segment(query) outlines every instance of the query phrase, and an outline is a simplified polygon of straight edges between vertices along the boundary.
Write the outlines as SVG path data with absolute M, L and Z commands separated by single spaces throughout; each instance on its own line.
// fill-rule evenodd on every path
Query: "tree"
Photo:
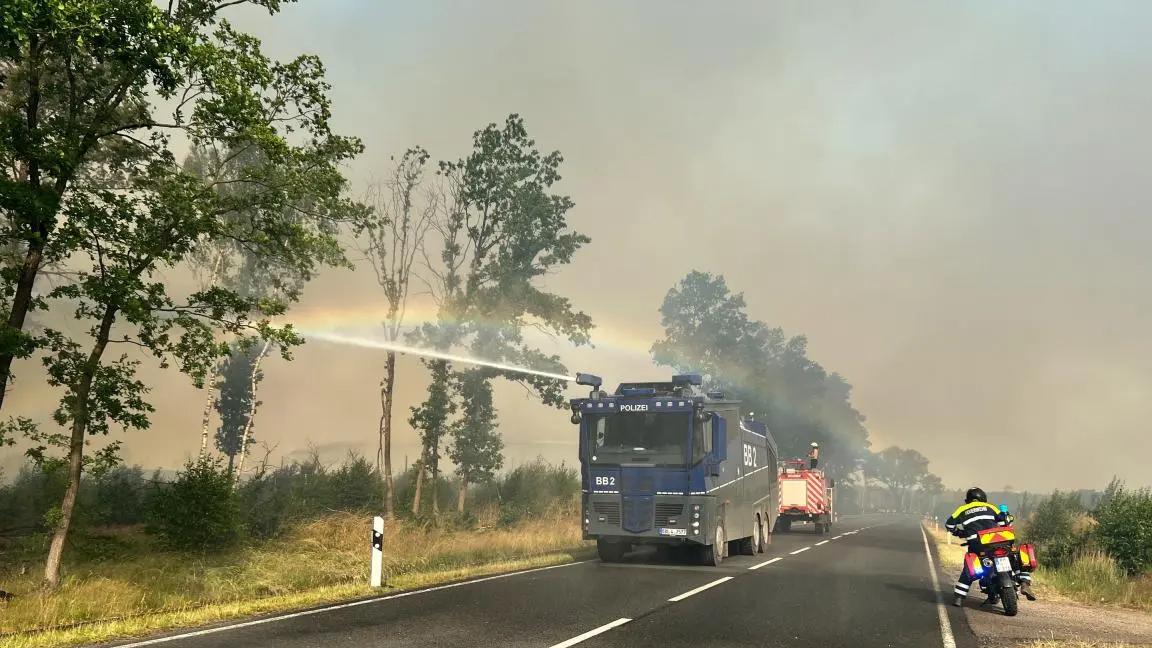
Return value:
M 449 455 L 455 465 L 460 482 L 457 506 L 457 511 L 463 514 L 468 484 L 490 480 L 503 464 L 503 442 L 496 430 L 497 417 L 492 399 L 492 387 L 484 369 L 478 368 L 462 372 L 458 377 L 458 389 L 463 403 L 462 416 L 452 427 L 453 442 L 449 450 Z
M 557 356 L 544 354 L 525 340 L 523 332 L 529 328 L 554 336 L 563 336 L 576 345 L 588 344 L 592 318 L 574 309 L 567 298 L 543 290 L 536 282 L 553 268 L 569 263 L 578 249 L 591 239 L 568 228 L 566 216 L 574 204 L 569 197 L 552 193 L 563 158 L 558 151 L 541 155 L 518 115 L 510 115 L 502 126 L 493 123 L 474 133 L 472 153 L 454 162 L 440 162 L 440 206 L 432 226 L 441 239 L 438 259 L 425 257 L 433 295 L 439 306 L 438 321 L 422 327 L 416 339 L 436 349 L 465 348 L 475 357 L 556 372 L 565 371 Z M 563 381 L 509 371 L 468 371 L 456 375 L 464 420 L 458 424 L 467 426 L 469 416 L 491 413 L 494 418 L 488 382 L 499 376 L 532 389 L 545 404 L 563 407 Z M 454 436 L 453 452 L 473 463 L 460 478 L 472 480 L 482 477 L 493 447 L 498 446 L 498 432 L 482 421 Z
M 708 377 L 707 389 L 719 389 L 742 400 L 749 411 L 755 411 L 765 421 L 778 442 L 782 456 L 803 456 L 812 441 L 820 443 L 822 465 L 834 478 L 843 479 L 855 471 L 869 444 L 863 416 L 851 405 L 851 385 L 840 374 L 830 373 L 807 356 L 807 339 L 803 336 L 787 337 L 781 329 L 749 318 L 743 294 L 731 292 L 723 277 L 693 270 L 667 293 L 659 311 L 666 336 L 652 345 L 653 360 L 681 371 L 699 371 Z
M 448 430 L 451 417 L 457 409 L 452 397 L 451 374 L 449 364 L 442 360 L 432 360 L 425 363 L 431 374 L 428 397 L 424 402 L 412 409 L 412 414 L 409 420 L 410 425 L 420 433 L 422 453 L 418 461 L 416 482 L 412 510 L 413 514 L 420 514 L 424 477 L 426 470 L 431 469 L 434 495 L 433 500 L 434 513 L 439 509 L 434 487 L 437 483 L 441 442 Z
M 413 267 L 434 213 L 435 202 L 430 200 L 420 201 L 419 193 L 429 155 L 421 147 L 407 150 L 393 169 L 388 182 L 371 190 L 369 200 L 375 207 L 373 220 L 365 231 L 367 240 L 363 250 L 376 273 L 377 280 L 385 295 L 386 311 L 383 327 L 386 339 L 393 342 L 400 339 L 405 318 Z M 384 375 L 380 384 L 381 416 L 378 426 L 377 472 L 383 474 L 385 490 L 385 516 L 394 516 L 394 487 L 391 460 L 393 394 L 395 386 L 396 353 L 390 350 L 386 353 Z
M 889 487 L 899 510 L 907 511 L 910 503 L 906 497 L 913 488 L 928 479 L 928 459 L 916 450 L 891 446 L 876 454 L 873 465 L 874 477 Z
M 185 296 L 172 295 L 156 274 L 184 262 L 205 242 L 226 238 L 255 256 L 294 267 L 299 276 L 309 278 L 317 266 L 346 263 L 333 228 L 343 222 L 360 223 L 364 210 L 341 196 L 345 183 L 339 167 L 362 149 L 358 141 L 334 134 L 329 127 L 330 107 L 321 63 L 308 55 L 286 63 L 272 62 L 261 54 L 258 41 L 220 21 L 218 11 L 234 4 L 184 0 L 161 7 L 148 0 L 52 2 L 26 0 L 4 8 L 16 28 L 0 46 L 8 73 L 0 116 L 6 168 L 16 169 L 4 179 L 0 205 L 9 226 L 5 234 L 26 248 L 25 264 L 11 276 L 12 303 L 0 358 L 0 386 L 7 379 L 12 359 L 43 347 L 49 383 L 65 392 L 53 418 L 69 430 L 69 482 L 45 566 L 45 584 L 55 588 L 80 481 L 86 436 L 109 433 L 111 426 L 140 429 L 148 427 L 147 387 L 135 375 L 139 361 L 125 353 L 106 361 L 105 351 L 127 343 L 156 357 L 164 367 L 174 364 L 201 386 L 210 367 L 229 350 L 215 334 L 253 335 L 282 344 L 282 353 L 301 341 L 290 327 L 272 327 L 271 318 L 284 313 L 284 302 L 217 286 Z M 85 344 L 51 328 L 33 341 L 21 331 L 27 310 L 47 304 L 68 304 L 74 317 L 89 326 Z M 190 173 L 177 163 L 169 145 L 176 134 L 200 149 L 238 152 L 256 149 L 255 162 L 233 169 L 226 154 L 208 174 Z M 30 291 L 42 262 L 54 259 L 80 264 L 68 281 L 34 302 Z M 158 119 L 150 95 L 172 104 L 169 119 Z M 230 194 L 215 191 L 223 183 L 247 188 Z M 274 13 L 278 0 L 252 0 Z M 243 220 L 226 217 L 236 212 L 250 215 Z
M 0 225 L 4 248 L 17 258 L 0 273 L 6 298 L 0 316 L 0 408 L 4 399 L 13 361 L 49 344 L 48 338 L 24 331 L 29 313 L 48 304 L 34 293 L 37 279 L 45 265 L 68 259 L 88 240 L 61 230 L 89 206 L 104 202 L 103 192 L 122 190 L 121 174 L 128 168 L 170 167 L 173 136 L 195 143 L 249 139 L 276 158 L 307 155 L 305 148 L 289 146 L 280 129 L 289 120 L 299 125 L 298 134 L 314 138 L 314 149 L 346 158 L 359 144 L 327 133 L 329 110 L 320 62 L 308 55 L 285 64 L 271 62 L 260 53 L 258 41 L 219 20 L 223 8 L 246 3 L 277 13 L 281 0 L 255 0 L 221 3 L 210 0 L 175 0 L 163 6 L 151 0 L 10 0 L 0 10 L 0 137 Z M 177 197 L 162 190 L 172 184 L 135 184 L 132 188 L 159 201 Z M 157 97 L 170 113 L 166 118 L 149 102 Z
M 256 395 L 253 390 L 253 384 L 262 380 L 264 374 L 256 368 L 257 356 L 261 354 L 262 348 L 250 345 L 233 344 L 230 353 L 220 365 L 218 374 L 221 378 L 218 397 L 215 401 L 215 407 L 221 421 L 215 436 L 215 447 L 228 458 L 227 468 L 229 475 L 234 475 L 235 458 L 242 453 L 242 445 L 252 442 L 250 432 L 253 426 L 251 414 L 255 408 Z M 245 442 L 245 430 L 249 432 Z

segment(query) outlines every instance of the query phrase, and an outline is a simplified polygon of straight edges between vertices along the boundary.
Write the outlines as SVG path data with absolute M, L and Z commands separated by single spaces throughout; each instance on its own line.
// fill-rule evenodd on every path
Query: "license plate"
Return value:
M 659 528 L 658 531 L 659 535 L 668 536 L 687 536 L 687 529 L 677 528 Z
M 1011 572 L 1012 570 L 1011 563 L 1008 557 L 995 557 L 995 563 L 996 571 L 1001 573 L 1006 572 Z

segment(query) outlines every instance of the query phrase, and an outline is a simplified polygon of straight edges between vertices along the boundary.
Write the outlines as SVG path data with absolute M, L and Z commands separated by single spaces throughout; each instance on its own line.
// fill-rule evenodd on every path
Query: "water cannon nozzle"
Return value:
M 581 373 L 576 373 L 576 383 L 579 385 L 592 387 L 594 389 L 598 389 L 602 384 L 602 378 L 593 374 Z

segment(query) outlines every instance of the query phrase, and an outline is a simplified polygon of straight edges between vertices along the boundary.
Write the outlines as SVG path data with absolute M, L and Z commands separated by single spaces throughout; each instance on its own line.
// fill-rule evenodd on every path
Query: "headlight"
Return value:
M 692 524 L 693 527 L 699 527 L 700 524 L 699 521 L 693 521 Z
M 700 518 L 700 514 L 698 511 L 693 513 L 693 517 L 694 519 L 698 519 Z

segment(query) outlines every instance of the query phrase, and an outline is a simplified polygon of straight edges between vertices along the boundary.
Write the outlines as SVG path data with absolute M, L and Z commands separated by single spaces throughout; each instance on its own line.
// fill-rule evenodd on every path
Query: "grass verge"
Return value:
M 1063 598 L 1094 605 L 1112 605 L 1143 610 L 1152 611 L 1152 574 L 1135 578 L 1127 577 L 1111 558 L 1101 552 L 1088 552 L 1077 557 L 1068 565 L 1058 568 L 1043 567 L 1044 555 L 1038 555 L 1041 566 L 1033 575 L 1034 586 L 1039 596 L 1047 598 Z M 928 527 L 928 531 L 935 540 L 943 569 L 958 574 L 962 565 L 965 548 L 943 530 Z M 1037 647 L 1044 647 L 1048 644 L 1040 643 Z M 1082 645 L 1073 643 L 1066 645 L 1073 646 Z
M 1020 648 L 1136 648 L 1135 643 L 1116 643 L 1109 641 L 1082 641 L 1055 639 L 1046 639 L 1042 640 L 1025 642 Z
M 17 595 L 0 613 L 0 648 L 26 648 L 74 645 L 222 621 L 245 616 L 297 609 L 508 571 L 566 563 L 590 555 L 575 518 L 566 515 L 528 521 L 509 528 L 444 531 L 404 521 L 390 522 L 385 531 L 385 575 L 388 588 L 373 591 L 367 585 L 369 519 L 358 515 L 338 514 L 303 525 L 281 539 L 257 544 L 218 556 L 193 556 L 157 550 L 142 533 L 123 533 L 116 539 L 122 551 L 101 551 L 101 558 L 87 562 L 76 556 L 60 590 L 50 596 L 37 593 L 34 573 L 5 582 Z

